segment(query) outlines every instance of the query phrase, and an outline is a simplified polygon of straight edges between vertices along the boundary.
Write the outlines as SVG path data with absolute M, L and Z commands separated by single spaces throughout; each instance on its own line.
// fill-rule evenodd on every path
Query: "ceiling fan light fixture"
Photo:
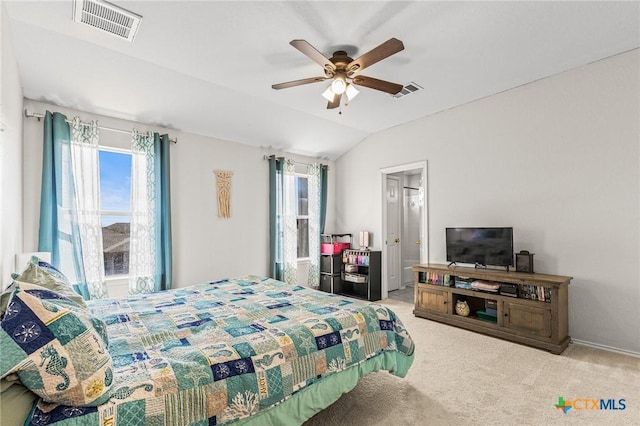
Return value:
M 345 90 L 346 95 L 348 99 L 348 101 L 352 101 L 360 92 L 355 88 L 353 84 L 348 84 Z
M 344 93 L 346 89 L 347 85 L 344 75 L 337 75 L 331 84 L 331 88 L 334 93 L 340 95 Z
M 335 93 L 332 91 L 332 87 L 330 85 L 322 94 L 322 96 L 330 102 L 333 102 L 335 97 Z

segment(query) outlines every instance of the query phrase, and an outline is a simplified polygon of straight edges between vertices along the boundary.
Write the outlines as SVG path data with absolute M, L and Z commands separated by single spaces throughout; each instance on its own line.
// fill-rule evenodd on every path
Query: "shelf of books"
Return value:
M 539 285 L 522 284 L 518 284 L 480 280 L 464 276 L 457 276 L 453 275 L 426 271 L 428 272 L 419 272 L 419 282 L 436 286 L 452 287 L 469 290 L 498 294 L 505 296 L 545 302 L 550 303 L 552 298 L 552 293 L 551 288 Z

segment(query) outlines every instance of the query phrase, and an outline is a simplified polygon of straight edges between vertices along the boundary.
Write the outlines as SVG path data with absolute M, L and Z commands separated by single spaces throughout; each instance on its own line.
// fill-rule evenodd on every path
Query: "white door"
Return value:
M 400 220 L 400 203 L 402 198 L 400 182 L 398 177 L 387 175 L 387 233 L 386 237 L 387 259 L 387 279 L 388 291 L 397 290 L 400 288 L 401 271 L 400 258 L 400 237 L 401 233 Z
M 401 258 L 403 285 L 409 285 L 413 284 L 414 280 L 413 266 L 420 263 L 421 221 L 420 189 L 416 187 L 403 187 L 402 212 L 402 229 Z

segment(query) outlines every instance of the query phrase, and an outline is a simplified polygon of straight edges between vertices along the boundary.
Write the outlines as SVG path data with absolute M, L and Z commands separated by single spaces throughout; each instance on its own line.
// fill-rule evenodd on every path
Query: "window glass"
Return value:
M 100 172 L 100 202 L 102 211 L 111 211 L 130 212 L 131 208 L 131 168 L 132 158 L 131 154 L 104 150 L 99 150 Z
M 308 219 L 297 219 L 297 257 L 302 258 L 309 257 L 309 228 Z
M 125 275 L 129 273 L 130 232 L 131 212 L 131 154 L 104 150 L 100 150 L 99 154 L 100 168 L 100 199 L 102 213 L 101 217 L 105 276 Z
M 305 176 L 296 176 L 296 195 L 297 217 L 297 258 L 305 258 L 309 256 L 309 231 L 308 208 L 308 178 Z
M 308 177 L 297 176 L 296 179 L 297 208 L 297 216 L 308 216 Z

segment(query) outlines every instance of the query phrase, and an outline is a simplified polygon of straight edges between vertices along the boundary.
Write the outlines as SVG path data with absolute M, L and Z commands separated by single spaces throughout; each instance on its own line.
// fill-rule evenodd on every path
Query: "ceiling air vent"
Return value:
M 74 0 L 74 4 L 73 17 L 74 21 L 85 24 L 131 42 L 133 42 L 141 21 L 142 17 L 134 13 L 102 0 Z
M 409 82 L 411 83 L 406 84 L 401 91 L 394 95 L 392 96 L 395 98 L 400 98 L 415 92 L 419 90 L 423 89 L 423 87 L 414 82 Z

